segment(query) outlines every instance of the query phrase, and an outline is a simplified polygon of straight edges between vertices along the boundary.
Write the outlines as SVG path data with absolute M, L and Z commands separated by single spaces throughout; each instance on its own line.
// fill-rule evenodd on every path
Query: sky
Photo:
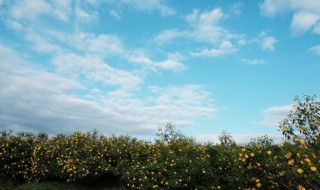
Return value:
M 246 142 L 250 139 L 266 134 L 275 139 L 281 139 L 281 135 L 278 131 L 279 121 L 285 118 L 292 108 L 294 96 L 305 94 L 319 94 L 320 74 L 320 0 L 270 0 L 248 1 L 218 0 L 77 0 L 0 0 L 0 130 L 29 131 L 37 133 L 43 131 L 51 135 L 59 133 L 70 134 L 75 131 L 87 132 L 96 129 L 104 135 L 117 134 L 134 136 L 143 139 L 153 139 L 159 128 L 170 122 L 185 135 L 194 137 L 200 142 L 210 141 L 215 142 L 223 130 L 231 133 L 237 142 Z

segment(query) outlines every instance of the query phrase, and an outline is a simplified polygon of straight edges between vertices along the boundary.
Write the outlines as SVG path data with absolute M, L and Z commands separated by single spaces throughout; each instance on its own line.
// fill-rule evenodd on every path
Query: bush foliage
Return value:
M 126 136 L 115 136 L 107 137 L 99 134 L 95 131 L 84 134 L 79 132 L 67 136 L 60 134 L 50 138 L 45 134 L 34 135 L 26 132 L 14 134 L 4 131 L 0 134 L 0 175 L 10 177 L 22 181 L 64 180 L 68 182 L 72 182 L 104 176 L 111 176 L 118 180 L 121 186 L 127 189 L 269 189 L 320 189 L 320 175 L 318 170 L 320 166 L 319 139 L 319 102 L 315 100 L 315 96 L 306 96 L 304 103 L 297 99 L 298 104 L 294 105 L 293 110 L 285 120 L 280 124 L 280 128 L 287 140 L 280 144 L 275 144 L 267 135 L 253 139 L 247 145 L 239 145 L 234 142 L 231 135 L 225 132 L 219 137 L 221 144 L 201 144 L 177 131 L 172 124 L 168 124 L 166 128 L 159 130 L 158 137 L 153 143 Z

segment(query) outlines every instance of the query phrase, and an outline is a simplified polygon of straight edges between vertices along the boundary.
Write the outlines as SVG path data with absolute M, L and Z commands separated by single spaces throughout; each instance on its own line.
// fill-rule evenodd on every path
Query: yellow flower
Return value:
M 298 190 L 307 190 L 301 185 L 299 185 L 298 188 Z
M 291 152 L 288 152 L 285 157 L 289 159 L 292 155 Z
M 260 188 L 261 187 L 261 183 L 257 183 L 256 186 Z
M 317 169 L 318 168 L 314 167 L 309 168 L 313 171 L 317 171 Z
M 253 157 L 254 157 L 254 153 L 250 153 L 250 156 Z
M 303 169 L 299 168 L 298 170 L 297 168 L 297 172 L 301 174 L 302 172 L 303 174 Z
M 256 183 L 259 183 L 261 181 L 258 179 L 256 179 Z
M 271 155 L 272 152 L 270 150 L 266 152 L 268 153 L 267 154 Z
M 289 165 L 293 165 L 294 161 L 293 159 L 289 160 L 288 163 Z
M 308 158 L 305 158 L 305 161 L 309 163 L 312 161 Z

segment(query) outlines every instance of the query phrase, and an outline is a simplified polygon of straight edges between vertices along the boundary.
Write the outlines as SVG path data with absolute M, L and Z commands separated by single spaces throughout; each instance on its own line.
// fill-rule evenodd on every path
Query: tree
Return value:
M 297 95 L 294 100 L 295 100 L 296 104 L 293 104 L 293 109 L 287 117 L 281 122 L 279 127 L 283 134 L 287 139 L 295 142 L 298 141 L 305 143 L 316 149 L 320 150 L 320 143 L 319 138 L 320 132 L 319 128 L 320 124 L 320 101 L 316 99 L 317 95 L 304 95 L 304 101 L 301 101 Z
M 158 129 L 158 133 L 155 135 L 159 137 L 161 141 L 167 144 L 168 144 L 173 141 L 177 141 L 182 142 L 182 141 L 189 142 L 194 142 L 194 139 L 190 137 L 188 137 L 182 134 L 180 131 L 176 130 L 176 128 L 173 124 L 169 122 L 169 124 L 168 122 L 164 128 L 165 129 L 161 128 Z
M 230 147 L 231 146 L 236 145 L 236 143 L 231 134 L 225 131 L 223 131 L 221 135 L 218 138 L 220 142 L 221 145 L 226 147 Z

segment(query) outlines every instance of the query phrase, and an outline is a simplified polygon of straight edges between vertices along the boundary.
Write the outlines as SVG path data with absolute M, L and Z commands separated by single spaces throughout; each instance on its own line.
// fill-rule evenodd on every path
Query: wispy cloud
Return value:
M 23 1 L 16 1 L 9 10 L 11 16 L 16 19 L 31 19 L 33 20 L 38 18 L 38 16 L 52 14 L 52 10 L 51 7 L 46 1 L 42 0 L 38 0 L 30 2 L 26 0 L 21 0 Z
M 154 40 L 156 44 L 161 45 L 166 44 L 172 40 L 177 38 L 187 36 L 189 32 L 184 31 L 180 31 L 176 29 L 167 29 L 169 30 L 165 30 L 161 32 L 156 36 L 155 36 Z
M 265 60 L 259 59 L 254 59 L 242 58 L 239 60 L 243 63 L 251 65 L 257 65 L 264 64 L 267 62 Z
M 56 67 L 58 71 L 64 74 L 71 76 L 73 75 L 78 78 L 85 76 L 86 80 L 91 80 L 101 82 L 107 85 L 116 86 L 120 86 L 123 88 L 134 88 L 138 86 L 142 81 L 140 77 L 135 75 L 132 73 L 127 71 L 116 69 L 110 66 L 101 59 L 96 57 L 88 56 L 84 56 L 73 54 L 62 54 L 55 57 L 52 62 Z
M 155 61 L 150 58 L 143 50 L 134 50 L 128 52 L 124 55 L 129 62 L 135 63 L 139 65 L 139 64 L 143 66 L 145 68 L 156 71 L 156 70 L 161 69 L 175 71 L 180 71 L 184 69 L 186 67 L 181 63 L 181 59 L 173 56 L 173 57 L 169 54 L 167 59 L 163 61 Z
M 320 10 L 320 2 L 317 0 L 308 0 L 304 1 L 286 0 L 281 1 L 273 0 L 266 0 L 260 5 L 260 9 L 263 15 L 273 17 L 286 11 L 292 11 L 293 15 L 291 24 L 290 28 L 293 35 L 299 35 L 311 30 L 315 33 L 320 34 L 319 30 Z
M 31 43 L 34 50 L 38 52 L 47 52 L 45 53 L 54 52 L 58 52 L 62 51 L 62 49 L 61 47 L 57 45 L 52 42 L 49 41 L 52 39 L 46 39 L 38 34 L 30 32 L 29 32 L 25 34 L 25 39 Z
M 97 18 L 98 15 L 97 12 L 89 13 L 85 11 L 79 7 L 76 7 L 75 10 L 75 14 L 78 20 L 89 22 L 92 21 Z
M 242 3 L 238 2 L 230 5 L 229 6 L 229 11 L 232 15 L 239 16 L 242 14 L 244 7 L 244 5 Z
M 320 55 L 320 45 L 315 45 L 317 46 L 313 46 L 309 48 L 309 51 L 317 55 Z
M 143 1 L 137 0 L 107 0 L 106 3 L 126 6 L 127 7 L 131 7 L 138 11 L 150 12 L 157 11 L 163 16 L 170 16 L 175 14 L 176 13 L 175 9 L 166 4 L 164 0 L 147 0 Z
M 277 106 L 271 107 L 266 109 L 262 111 L 264 117 L 262 121 L 258 123 L 262 126 L 273 127 L 278 127 L 280 122 L 284 119 L 285 119 L 292 109 L 292 106 L 288 105 L 284 105 L 286 106 Z
M 218 48 L 206 49 L 202 49 L 202 50 L 198 52 L 194 52 L 190 54 L 193 56 L 206 57 L 216 57 L 230 54 L 238 50 L 235 48 L 234 47 L 230 41 L 223 41 Z
M 264 31 L 259 34 L 259 41 L 260 45 L 263 50 L 272 51 L 274 50 L 274 47 L 277 42 L 276 38 L 272 36 L 270 36 L 267 34 L 268 33 Z
M 17 1 L 11 5 L 8 9 L 8 13 L 9 13 L 11 17 L 18 20 L 23 19 L 36 21 L 35 20 L 42 16 L 51 16 L 52 18 L 56 18 L 61 21 L 68 21 L 70 16 L 70 13 L 72 13 L 72 5 L 70 0 L 63 1 L 59 0 L 60 1 L 54 1 L 51 3 L 48 2 L 43 0 L 36 0 L 31 2 L 26 0 L 20 0 L 22 1 Z
M 118 11 L 111 9 L 108 11 L 110 13 L 108 14 L 117 20 L 120 21 L 121 19 L 121 13 Z
M 164 30 L 154 37 L 154 42 L 159 45 L 165 45 L 172 44 L 174 40 L 180 38 L 184 38 L 188 40 L 199 44 L 199 46 L 195 46 L 194 50 L 188 53 L 193 57 L 195 56 L 206 57 L 216 57 L 231 54 L 237 51 L 239 49 L 235 45 L 241 38 L 242 40 L 244 36 L 240 34 L 234 34 L 230 32 L 222 26 L 221 22 L 229 17 L 219 8 L 214 8 L 208 11 L 201 11 L 198 9 L 194 9 L 191 13 L 184 16 L 184 21 L 188 24 L 189 28 L 188 30 L 170 29 Z M 211 46 L 210 48 L 202 44 L 207 44 Z
M 185 20 L 192 26 L 194 30 L 190 34 L 192 37 L 201 41 L 208 41 L 212 43 L 215 43 L 219 41 L 222 37 L 226 37 L 227 36 L 229 32 L 225 29 L 219 25 L 224 15 L 223 11 L 219 8 L 215 8 L 210 11 L 206 12 L 201 12 L 197 9 L 194 9 L 193 12 L 185 17 Z
M 229 31 L 224 28 L 219 24 L 224 17 L 224 12 L 219 8 L 215 8 L 209 11 L 205 11 L 201 12 L 199 9 L 195 9 L 189 14 L 184 17 L 185 22 L 190 26 L 190 30 L 185 30 L 171 29 L 165 30 L 158 34 L 155 38 L 155 42 L 162 44 L 173 39 L 182 37 L 202 42 L 206 42 L 211 44 L 215 44 L 231 37 L 232 36 Z
M 241 14 L 242 4 L 234 4 L 230 9 L 228 14 L 224 12 L 221 8 L 214 8 L 208 11 L 201 11 L 198 9 L 194 9 L 191 13 L 184 16 L 184 21 L 189 25 L 189 29 L 180 30 L 176 28 L 164 30 L 154 37 L 154 42 L 158 45 L 170 45 L 174 43 L 176 39 L 183 38 L 197 44 L 189 54 L 193 57 L 195 56 L 204 57 L 217 57 L 232 54 L 240 50 L 243 46 L 247 45 L 258 44 L 263 51 L 273 51 L 278 40 L 273 36 L 269 34 L 269 30 L 262 31 L 255 37 L 248 37 L 244 34 L 231 33 L 227 28 L 223 26 L 222 22 L 230 18 L 230 15 L 235 14 Z M 209 44 L 211 47 L 207 48 Z M 251 62 L 252 65 L 255 62 Z

